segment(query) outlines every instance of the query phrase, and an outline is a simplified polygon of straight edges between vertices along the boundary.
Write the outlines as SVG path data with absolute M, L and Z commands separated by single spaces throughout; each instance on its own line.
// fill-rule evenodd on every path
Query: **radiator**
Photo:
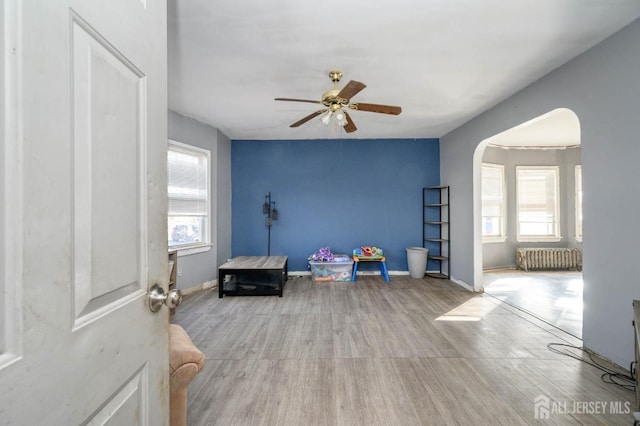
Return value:
M 580 249 L 574 248 L 517 248 L 516 254 L 517 268 L 526 271 L 533 269 L 573 269 L 582 270 L 582 259 Z

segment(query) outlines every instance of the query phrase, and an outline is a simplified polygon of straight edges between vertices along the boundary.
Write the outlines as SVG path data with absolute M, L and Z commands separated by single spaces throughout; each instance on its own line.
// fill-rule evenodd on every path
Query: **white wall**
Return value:
M 640 169 L 637 164 L 640 157 L 640 19 L 603 42 L 481 115 L 441 138 L 441 176 L 443 184 L 451 185 L 452 255 L 458 260 L 452 264 L 452 277 L 481 289 L 482 265 L 479 210 L 480 194 L 473 187 L 474 178 L 479 182 L 481 157 L 476 156 L 476 147 L 484 139 L 557 108 L 566 107 L 575 112 L 580 120 L 582 153 L 584 198 L 583 203 L 584 307 L 583 344 L 624 367 L 634 358 L 631 322 L 633 299 L 640 299 L 640 279 L 637 272 L 637 246 L 640 233 L 638 214 L 640 207 Z
M 217 225 L 217 266 L 221 265 L 231 258 L 231 202 L 232 198 L 231 177 L 231 143 L 228 137 L 217 131 L 217 141 L 216 182 L 216 210 L 215 218 Z
M 212 193 L 211 208 L 212 244 L 211 251 L 189 255 L 178 255 L 178 269 L 182 276 L 177 276 L 177 288 L 184 289 L 197 286 L 217 279 L 217 267 L 231 257 L 231 141 L 217 129 L 193 119 L 181 115 L 173 111 L 169 111 L 169 119 L 168 130 L 170 139 L 204 149 L 210 150 L 211 156 L 211 181 Z

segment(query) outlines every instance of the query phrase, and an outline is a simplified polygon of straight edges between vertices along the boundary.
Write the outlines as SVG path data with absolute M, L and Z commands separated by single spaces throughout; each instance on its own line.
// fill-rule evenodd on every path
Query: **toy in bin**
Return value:
M 308 260 L 318 262 L 331 262 L 334 260 L 334 256 L 331 252 L 330 248 L 328 247 L 323 247 L 325 248 L 321 248 L 309 257 Z
M 326 282 L 335 281 L 346 282 L 351 281 L 353 261 L 347 255 L 341 254 L 333 254 L 327 246 L 317 251 L 308 258 L 313 282 Z

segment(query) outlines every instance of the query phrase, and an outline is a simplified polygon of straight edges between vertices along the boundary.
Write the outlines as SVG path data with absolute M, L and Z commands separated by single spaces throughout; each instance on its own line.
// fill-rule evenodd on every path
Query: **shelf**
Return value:
M 428 257 L 429 259 L 440 260 L 448 260 L 448 257 L 444 256 L 435 255 L 433 256 L 429 255 Z
M 172 290 L 176 287 L 177 275 L 177 268 L 178 270 L 177 263 L 178 259 L 177 258 L 177 251 L 173 250 L 168 252 L 168 273 L 169 277 L 168 284 L 168 290 Z
M 427 273 L 426 275 L 433 278 L 444 279 L 448 279 L 449 277 L 449 276 L 443 273 Z
M 435 278 L 450 279 L 450 245 L 449 241 L 450 233 L 449 223 L 450 219 L 450 190 L 449 186 L 432 186 L 423 188 L 423 247 L 429 249 L 432 254 L 427 257 L 432 263 L 437 262 L 440 271 L 428 273 L 426 275 Z
M 168 253 L 168 273 L 169 277 L 168 284 L 168 291 L 176 289 L 178 264 L 178 252 L 175 250 L 169 250 Z M 175 308 L 170 308 L 170 318 L 175 312 Z

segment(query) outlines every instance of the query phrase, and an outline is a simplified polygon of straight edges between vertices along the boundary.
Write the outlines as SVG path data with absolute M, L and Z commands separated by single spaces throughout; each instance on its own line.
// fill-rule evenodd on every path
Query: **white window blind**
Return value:
M 209 185 L 210 179 L 209 172 L 209 152 L 170 140 L 168 154 L 168 218 L 169 246 L 173 248 L 200 245 L 208 243 L 208 232 L 210 197 Z
M 559 211 L 559 198 L 558 179 L 559 171 L 558 167 L 527 167 L 521 166 L 516 168 L 517 183 L 518 235 L 518 240 L 530 239 L 539 240 L 560 239 Z
M 482 164 L 482 234 L 485 239 L 489 239 L 492 237 L 504 237 L 505 198 L 505 189 L 504 166 L 500 165 L 486 164 Z

